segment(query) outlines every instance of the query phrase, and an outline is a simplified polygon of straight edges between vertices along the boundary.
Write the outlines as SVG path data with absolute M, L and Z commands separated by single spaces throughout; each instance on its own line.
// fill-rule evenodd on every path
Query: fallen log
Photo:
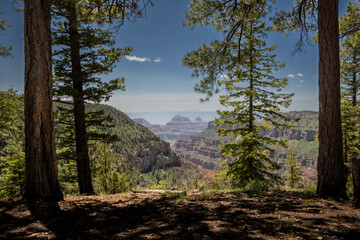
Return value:
M 131 192 L 136 193 L 147 193 L 164 194 L 168 194 L 172 196 L 186 196 L 186 191 L 174 190 L 163 190 L 149 189 L 145 189 L 143 190 L 135 190 Z

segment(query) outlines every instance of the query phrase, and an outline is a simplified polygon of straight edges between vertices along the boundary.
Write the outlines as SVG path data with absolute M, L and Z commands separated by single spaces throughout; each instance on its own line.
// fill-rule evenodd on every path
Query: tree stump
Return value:
M 352 174 L 354 190 L 354 200 L 353 204 L 355 208 L 360 208 L 360 158 L 358 158 L 354 157 L 353 159 L 352 157 Z
M 33 216 L 37 219 L 41 221 L 47 222 L 51 220 L 53 220 L 58 216 L 60 212 L 60 208 L 58 202 L 56 201 L 47 201 L 41 200 L 39 201 L 27 201 L 27 206 Z

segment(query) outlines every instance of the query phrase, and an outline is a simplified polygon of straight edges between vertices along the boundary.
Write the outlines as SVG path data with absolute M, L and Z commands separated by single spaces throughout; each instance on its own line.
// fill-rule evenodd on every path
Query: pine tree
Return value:
M 102 193 L 113 194 L 128 191 L 130 188 L 130 184 L 127 177 L 135 177 L 133 176 L 126 176 L 126 164 L 119 160 L 121 156 L 115 153 L 107 144 L 104 143 L 100 144 L 96 144 L 94 153 L 90 156 L 94 159 L 94 166 L 92 170 L 94 181 L 94 185 L 97 192 Z
M 91 177 L 90 162 L 88 151 L 88 142 L 90 138 L 89 129 L 92 125 L 100 125 L 110 118 L 102 116 L 103 112 L 96 112 L 86 113 L 85 104 L 87 102 L 99 103 L 102 101 L 107 101 L 115 90 L 124 90 L 124 78 L 119 78 L 107 82 L 103 82 L 98 75 L 110 73 L 122 55 L 127 55 L 131 50 L 130 46 L 123 49 L 114 47 L 113 33 L 102 26 L 110 21 L 106 14 L 99 8 L 94 14 L 92 2 L 68 0 L 54 3 L 54 11 L 59 19 L 53 24 L 57 27 L 53 35 L 53 42 L 56 47 L 54 51 L 55 61 L 55 85 L 54 89 L 57 100 L 71 106 L 70 108 L 58 107 L 63 116 L 73 117 L 74 121 L 68 125 L 73 126 L 75 135 L 67 135 L 68 140 L 73 136 L 75 136 L 76 159 L 78 172 L 79 189 L 81 194 L 94 194 Z M 70 105 L 66 102 L 62 99 L 71 99 Z
M 360 0 L 357 5 L 354 1 L 347 4 L 347 12 L 339 19 L 340 29 L 340 35 L 343 36 L 341 43 L 340 53 L 341 65 L 341 84 L 342 102 L 341 100 L 342 118 L 343 138 L 344 144 L 344 158 L 346 162 L 350 161 L 351 157 L 360 155 L 360 129 L 356 126 L 359 119 L 360 105 L 358 99 L 358 94 L 360 86 L 360 32 L 352 29 L 354 25 L 360 21 Z
M 112 171 L 115 171 L 115 165 L 114 167 L 115 161 L 114 156 L 106 144 L 100 144 L 102 145 L 98 146 L 96 150 L 94 155 L 95 161 L 95 171 L 93 171 L 93 173 L 95 181 L 99 187 L 100 188 L 99 192 L 109 193 L 109 189 L 111 184 L 110 181 L 110 176 Z
M 278 92 L 287 85 L 287 78 L 277 78 L 273 76 L 274 72 L 285 65 L 275 60 L 274 45 L 268 47 L 265 40 L 267 33 L 271 29 L 266 24 L 267 6 L 266 1 L 229 1 L 234 5 L 227 5 L 219 1 L 213 1 L 192 1 L 190 5 L 191 9 L 187 16 L 189 25 L 194 27 L 194 24 L 216 26 L 217 31 L 224 33 L 226 39 L 222 41 L 215 41 L 208 45 L 202 46 L 199 50 L 188 53 L 184 60 L 184 64 L 194 69 L 194 77 L 205 76 L 195 88 L 197 92 L 208 94 L 209 98 L 214 90 L 224 87 L 225 93 L 220 96 L 220 103 L 227 109 L 219 112 L 220 118 L 216 119 L 216 123 L 219 127 L 217 132 L 223 136 L 234 136 L 234 141 L 222 144 L 221 154 L 231 160 L 227 173 L 231 178 L 236 186 L 243 186 L 253 181 L 266 182 L 279 179 L 275 174 L 275 170 L 279 169 L 279 165 L 269 159 L 269 152 L 273 151 L 268 144 L 278 144 L 285 145 L 285 141 L 273 139 L 269 137 L 258 135 L 259 130 L 270 130 L 271 126 L 278 128 L 285 128 L 289 126 L 289 120 L 280 111 L 280 107 L 288 107 L 294 94 L 282 94 Z

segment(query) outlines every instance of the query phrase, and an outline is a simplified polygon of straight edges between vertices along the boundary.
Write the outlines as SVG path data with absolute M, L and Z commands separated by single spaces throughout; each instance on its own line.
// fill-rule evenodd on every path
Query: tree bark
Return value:
M 354 192 L 354 197 L 353 206 L 356 208 L 360 208 L 360 158 L 355 158 L 355 156 L 352 160 L 352 173 Z
M 25 44 L 25 143 L 26 165 L 26 180 L 25 199 L 32 201 L 42 200 L 49 201 L 58 201 L 63 199 L 58 179 L 55 145 L 54 124 L 52 100 L 52 70 L 51 27 L 51 1 L 45 0 L 25 0 L 24 18 L 25 26 L 24 32 Z
M 318 7 L 319 63 L 319 146 L 318 169 L 318 178 L 317 193 L 322 197 L 346 197 L 344 162 L 343 158 L 341 117 L 340 104 L 340 70 L 339 47 L 338 3 L 338 1 L 330 0 L 318 0 Z
M 78 174 L 78 180 L 80 193 L 83 194 L 93 195 L 94 191 L 92 183 L 90 164 L 88 149 L 86 122 L 85 103 L 83 95 L 83 85 L 81 64 L 80 51 L 78 27 L 78 22 L 76 10 L 76 1 L 71 1 L 69 8 L 69 18 L 70 34 L 71 61 L 72 67 L 72 73 L 74 96 L 73 94 L 74 106 L 75 129 L 76 151 L 76 158 Z

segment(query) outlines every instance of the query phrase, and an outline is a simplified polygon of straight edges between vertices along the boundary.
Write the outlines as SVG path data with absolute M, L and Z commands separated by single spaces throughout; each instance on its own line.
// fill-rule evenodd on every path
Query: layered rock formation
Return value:
M 315 140 L 315 136 L 317 133 L 317 131 L 313 130 L 309 130 L 289 129 L 281 129 L 274 128 L 271 132 L 262 130 L 263 131 L 258 131 L 259 136 L 263 136 L 267 135 L 271 137 L 278 138 L 280 137 L 289 139 L 290 140 L 299 140 L 303 139 L 307 141 L 313 141 Z
M 208 126 L 206 130 L 200 133 L 196 134 L 189 139 L 181 139 L 175 142 L 173 146 L 174 151 L 182 155 L 185 159 L 194 163 L 206 169 L 214 170 L 218 164 L 220 162 L 224 159 L 222 157 L 219 153 L 220 149 L 220 143 L 225 139 L 217 135 L 215 131 L 216 127 L 213 121 L 208 123 Z
M 161 126 L 159 125 L 153 125 L 149 123 L 143 119 L 135 119 L 133 120 L 141 124 L 146 127 L 163 140 L 167 141 L 172 143 L 180 139 L 188 139 L 195 134 L 200 132 L 206 129 L 208 123 L 201 121 L 203 120 L 199 117 L 196 118 L 195 121 L 191 121 L 189 118 L 178 115 L 174 117 L 173 116 L 172 120 L 165 125 Z
M 182 139 L 173 144 L 173 150 L 182 155 L 187 160 L 199 165 L 204 168 L 212 170 L 216 169 L 217 165 L 221 162 L 226 160 L 218 153 L 221 149 L 221 142 L 231 141 L 232 139 L 218 136 L 216 132 L 217 127 L 212 120 L 208 125 L 206 130 L 193 136 L 189 139 Z M 271 132 L 263 131 L 258 133 L 261 135 L 265 135 L 278 138 L 278 137 L 289 138 L 289 145 L 295 149 L 297 156 L 297 161 L 301 163 L 301 167 L 303 175 L 311 179 L 316 179 L 317 142 L 315 142 L 316 129 L 316 118 L 311 115 L 316 115 L 305 111 L 306 116 L 310 115 L 312 118 L 306 121 L 304 120 L 293 129 L 281 130 L 274 128 Z M 279 163 L 283 170 L 284 171 L 287 167 L 285 164 L 284 160 L 288 151 L 280 147 L 277 147 L 270 157 Z M 296 117 L 301 116 L 301 112 L 296 112 Z M 309 125 L 311 129 L 306 129 Z M 285 175 L 285 171 L 280 173 Z M 304 121 L 307 125 L 303 124 Z
M 152 166 L 162 167 L 177 166 L 181 166 L 180 156 L 171 150 L 169 143 L 165 142 L 158 143 L 159 144 L 145 148 L 140 148 L 136 149 L 133 154 L 128 155 L 126 161 L 130 163 L 133 167 L 141 172 L 146 172 L 150 170 Z

